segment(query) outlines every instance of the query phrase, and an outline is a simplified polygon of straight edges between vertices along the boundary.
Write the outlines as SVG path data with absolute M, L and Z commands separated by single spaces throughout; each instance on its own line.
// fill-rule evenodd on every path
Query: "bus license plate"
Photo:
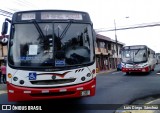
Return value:
M 81 96 L 86 96 L 90 95 L 90 90 L 84 90 L 86 91 L 81 91 Z

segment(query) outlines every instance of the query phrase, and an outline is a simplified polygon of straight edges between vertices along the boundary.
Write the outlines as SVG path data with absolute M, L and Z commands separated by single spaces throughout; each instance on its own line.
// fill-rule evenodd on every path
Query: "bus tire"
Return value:
M 129 72 L 126 72 L 126 75 L 129 75 Z
M 148 72 L 149 74 L 152 70 L 151 66 L 149 66 L 149 70 Z
M 154 71 L 155 65 L 153 65 L 152 71 Z

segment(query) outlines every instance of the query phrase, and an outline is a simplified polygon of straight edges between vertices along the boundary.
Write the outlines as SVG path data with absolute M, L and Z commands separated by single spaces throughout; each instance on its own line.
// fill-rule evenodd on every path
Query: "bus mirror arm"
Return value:
M 10 19 L 6 18 L 5 21 L 8 21 L 10 24 L 12 21 Z

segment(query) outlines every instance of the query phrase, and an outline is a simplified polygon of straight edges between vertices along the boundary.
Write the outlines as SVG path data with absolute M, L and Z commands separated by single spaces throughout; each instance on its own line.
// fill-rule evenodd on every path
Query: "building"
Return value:
M 118 55 L 117 57 L 116 46 L 116 41 L 108 37 L 98 34 L 96 34 L 96 44 L 95 48 L 96 58 L 96 68 L 97 66 L 98 70 L 102 71 L 100 70 L 106 70 L 115 69 L 117 68 L 117 64 L 121 61 L 121 56 L 120 52 L 121 48 L 125 45 L 123 44 L 125 43 L 117 42 L 118 50 Z

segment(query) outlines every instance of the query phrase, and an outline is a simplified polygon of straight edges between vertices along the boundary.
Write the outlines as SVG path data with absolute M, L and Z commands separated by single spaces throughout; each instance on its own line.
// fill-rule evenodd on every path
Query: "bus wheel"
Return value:
M 151 66 L 149 66 L 149 70 L 148 72 L 149 74 L 152 70 Z
M 129 75 L 129 72 L 126 72 L 126 75 Z

